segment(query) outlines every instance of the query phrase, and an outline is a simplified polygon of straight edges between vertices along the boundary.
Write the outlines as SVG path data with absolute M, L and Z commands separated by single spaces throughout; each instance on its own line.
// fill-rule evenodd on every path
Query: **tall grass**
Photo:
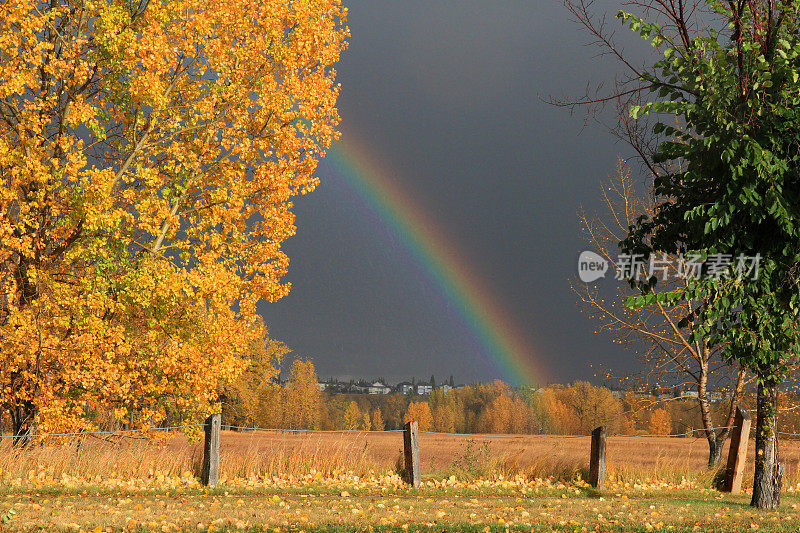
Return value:
M 299 444 L 279 441 L 266 448 L 259 439 L 254 438 L 245 444 L 228 451 L 222 451 L 220 457 L 220 470 L 222 475 L 232 478 L 245 478 L 253 476 L 274 476 L 278 475 L 299 477 L 310 474 L 329 475 L 348 472 L 361 476 L 380 469 L 387 470 L 386 465 L 379 465 L 371 455 L 368 442 L 353 438 L 339 440 L 332 442 L 309 438 Z
M 17 479 L 60 479 L 65 476 L 89 478 L 142 478 L 158 474 L 174 476 L 179 476 L 192 470 L 193 452 L 191 447 L 179 448 L 155 444 L 144 441 L 124 441 L 116 443 L 103 441 L 78 443 L 73 442 L 68 444 L 36 444 L 20 449 L 13 449 L 5 442 L 0 450 L 0 481 L 7 481 Z
M 202 457 L 202 443 L 190 443 L 180 435 L 163 442 L 154 442 L 142 439 L 99 440 L 95 439 L 63 444 L 37 444 L 21 449 L 12 448 L 7 441 L 0 444 L 0 483 L 16 480 L 58 480 L 66 476 L 87 479 L 140 479 L 156 476 L 180 477 L 189 474 L 198 476 Z M 298 444 L 270 440 L 267 446 L 263 440 L 254 438 L 248 441 L 240 439 L 232 446 L 223 446 L 220 455 L 220 476 L 228 479 L 253 477 L 288 476 L 299 477 L 311 473 L 326 475 L 349 472 L 355 475 L 363 475 L 382 467 L 370 457 L 368 444 L 354 440 L 341 440 L 334 443 L 310 439 Z
M 454 475 L 458 478 L 485 478 L 499 475 L 510 477 L 521 475 L 530 478 L 553 479 L 563 481 L 588 480 L 589 474 L 588 460 L 589 450 L 587 441 L 553 441 L 557 444 L 537 443 L 500 447 L 468 440 L 453 454 L 454 458 L 450 465 L 437 473 L 444 476 Z M 688 481 L 700 486 L 713 487 L 726 468 L 727 448 L 717 469 L 706 468 L 707 456 L 704 442 L 698 439 L 691 442 L 686 439 L 665 439 L 629 438 L 622 442 L 624 453 L 620 452 L 620 441 L 614 443 L 615 453 L 609 454 L 606 465 L 606 481 L 626 485 L 650 485 L 656 483 L 680 485 Z M 784 487 L 795 487 L 800 489 L 800 466 L 798 441 L 783 441 L 783 460 L 785 464 Z M 747 489 L 752 482 L 753 468 L 752 450 L 745 468 L 743 488 Z
M 127 438 L 112 439 L 84 438 L 79 446 L 76 442 L 36 444 L 25 449 L 12 449 L 8 438 L 0 442 L 0 486 L 29 480 L 57 483 L 65 477 L 76 477 L 91 481 L 110 479 L 136 479 L 198 476 L 202 454 L 202 442 L 191 443 L 181 435 L 172 435 L 157 441 Z M 400 458 L 402 442 L 398 434 L 383 435 L 359 433 L 340 435 L 223 432 L 219 472 L 223 479 L 238 479 L 279 477 L 293 479 L 349 473 L 359 476 L 402 469 Z M 588 478 L 588 440 L 556 441 L 477 441 L 455 436 L 427 436 L 421 444 L 423 476 L 430 478 L 455 476 L 463 480 L 483 478 L 523 476 L 531 478 L 552 478 L 564 481 Z M 655 441 L 633 438 L 612 443 L 606 470 L 606 481 L 625 483 L 645 483 L 649 481 L 679 484 L 685 479 L 710 487 L 715 473 L 705 468 L 705 457 L 702 443 L 692 444 L 679 439 Z M 800 443 L 784 441 L 782 455 L 786 465 L 784 487 L 793 486 L 800 482 Z M 745 484 L 752 478 L 752 459 L 746 467 Z
M 500 475 L 507 477 L 522 475 L 526 477 L 544 479 L 551 478 L 562 481 L 588 480 L 589 474 L 588 457 L 578 457 L 570 453 L 558 454 L 546 453 L 530 458 L 521 450 L 493 454 L 486 446 L 480 453 L 476 453 L 472 447 L 467 446 L 462 456 L 455 459 L 450 467 L 440 473 L 446 476 L 453 475 L 459 478 L 485 478 Z M 696 463 L 690 455 L 680 458 L 666 456 L 656 452 L 652 461 L 631 463 L 607 462 L 606 469 L 606 480 L 621 483 L 633 483 L 658 482 L 679 484 L 685 480 L 692 480 L 703 485 L 710 485 L 716 473 L 705 469 L 698 470 Z

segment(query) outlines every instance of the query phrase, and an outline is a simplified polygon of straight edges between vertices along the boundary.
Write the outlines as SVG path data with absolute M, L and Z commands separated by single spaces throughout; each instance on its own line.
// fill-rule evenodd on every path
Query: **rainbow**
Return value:
M 436 225 L 399 186 L 396 180 L 390 179 L 391 172 L 384 171 L 367 149 L 350 135 L 345 135 L 343 141 L 336 144 L 324 160 L 358 195 L 392 233 L 396 235 L 422 269 L 428 273 L 452 308 L 457 310 L 461 319 L 478 341 L 483 355 L 503 380 L 516 386 L 544 385 L 550 381 L 540 354 L 533 350 L 500 303 L 460 257 L 452 242 L 437 229 Z

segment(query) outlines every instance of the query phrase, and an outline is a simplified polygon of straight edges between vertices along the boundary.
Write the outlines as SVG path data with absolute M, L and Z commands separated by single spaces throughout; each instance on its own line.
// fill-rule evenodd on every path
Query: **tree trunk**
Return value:
M 724 444 L 731 434 L 731 427 L 735 424 L 737 407 L 743 391 L 746 378 L 746 369 L 740 369 L 738 374 L 736 386 L 730 401 L 728 409 L 728 415 L 725 423 L 726 429 L 722 429 L 713 438 L 707 427 L 706 430 L 707 437 L 709 441 L 710 451 L 708 466 L 711 469 L 716 468 L 720 462 L 722 450 Z M 745 439 L 749 438 L 746 435 Z
M 10 411 L 12 423 L 12 446 L 17 447 L 24 447 L 29 445 L 35 432 L 35 427 L 34 422 L 36 414 L 36 408 L 33 402 L 25 401 L 24 403 L 11 407 Z
M 713 469 L 719 464 L 722 452 L 722 447 L 729 434 L 729 430 L 724 430 L 721 434 L 717 435 L 713 428 L 714 426 L 711 414 L 711 408 L 707 392 L 710 356 L 710 352 L 706 343 L 704 343 L 699 351 L 701 355 L 699 359 L 700 363 L 700 371 L 698 383 L 698 398 L 701 414 L 701 419 L 709 446 L 708 468 Z
M 769 381 L 765 383 L 759 382 L 758 386 L 756 432 L 756 448 L 755 471 L 751 506 L 762 509 L 772 509 L 777 508 L 780 502 L 780 493 L 782 480 L 783 468 L 778 462 L 777 423 L 778 394 L 776 382 Z
M 708 439 L 709 446 L 709 450 L 708 469 L 715 469 L 719 464 L 721 459 L 723 446 L 726 439 L 721 439 L 717 437 L 713 437 Z

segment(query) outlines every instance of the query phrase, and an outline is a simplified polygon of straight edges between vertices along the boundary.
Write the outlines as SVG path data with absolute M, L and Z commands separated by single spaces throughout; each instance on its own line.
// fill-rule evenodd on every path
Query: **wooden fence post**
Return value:
M 591 441 L 590 470 L 589 481 L 593 488 L 604 489 L 605 478 L 606 432 L 604 425 L 592 430 Z
M 734 427 L 730 440 L 730 447 L 724 481 L 722 491 L 737 494 L 741 492 L 743 473 L 747 452 L 751 423 L 751 418 L 747 410 L 742 409 L 737 406 Z
M 221 426 L 221 414 L 213 414 L 206 419 L 204 426 L 205 433 L 203 463 L 201 477 L 202 484 L 211 487 L 215 487 L 218 481 L 219 471 L 220 434 Z
M 404 443 L 404 458 L 406 481 L 415 488 L 419 487 L 421 483 L 418 432 L 418 421 L 410 421 L 405 424 L 403 433 Z

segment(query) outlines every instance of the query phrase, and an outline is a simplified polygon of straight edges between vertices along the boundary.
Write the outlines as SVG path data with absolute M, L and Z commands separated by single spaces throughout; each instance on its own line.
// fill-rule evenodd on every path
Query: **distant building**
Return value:
M 369 389 L 369 384 L 362 382 L 358 382 L 356 383 L 351 383 L 348 387 L 348 391 L 346 392 L 352 393 L 363 394 L 368 393 Z
M 438 389 L 442 391 L 444 393 L 446 393 L 453 389 L 454 387 L 448 384 L 442 384 Z
M 391 387 L 380 381 L 373 382 L 368 388 L 368 394 L 388 394 L 392 391 Z
M 325 381 L 318 382 L 318 384 L 320 391 L 335 392 L 341 392 L 344 384 L 341 383 L 337 380 L 332 378 Z
M 414 386 L 415 385 L 410 382 L 401 382 L 397 384 L 395 388 L 398 392 L 402 394 L 406 394 L 414 390 Z
M 428 395 L 432 392 L 433 388 L 433 385 L 429 383 L 421 383 L 417 384 L 416 389 L 417 394 L 422 395 Z

